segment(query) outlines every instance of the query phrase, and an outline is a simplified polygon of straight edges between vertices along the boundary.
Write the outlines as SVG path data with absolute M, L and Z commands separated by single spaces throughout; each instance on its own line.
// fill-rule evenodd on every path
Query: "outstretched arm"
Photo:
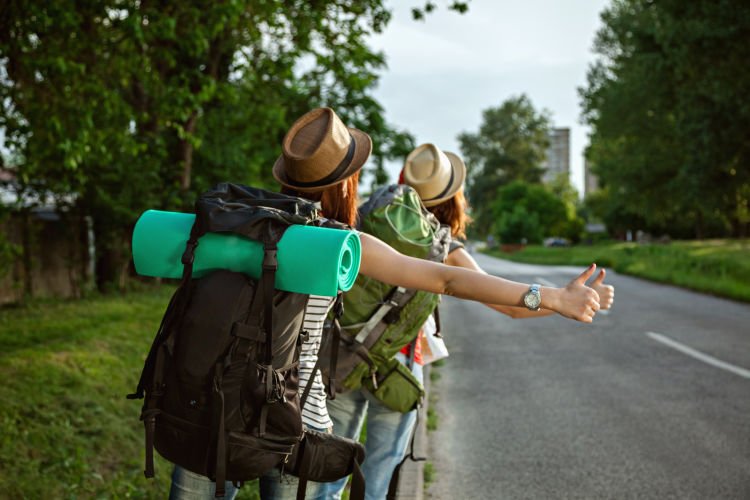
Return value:
M 541 308 L 537 311 L 533 311 L 524 306 L 513 306 L 497 304 L 483 303 L 488 307 L 516 319 L 548 316 L 556 313 L 550 309 Z M 469 269 L 486 274 L 486 272 L 481 268 L 473 257 L 464 248 L 459 248 L 450 253 L 446 260 L 446 264 L 453 266 Z
M 522 297 L 528 291 L 529 285 L 499 278 L 469 269 L 445 265 L 406 256 L 397 252 L 378 239 L 366 234 L 361 234 L 362 248 L 362 257 L 360 273 L 392 285 L 418 289 L 493 304 L 512 306 L 523 306 Z M 583 284 L 594 271 L 595 267 L 593 264 L 582 277 L 583 281 L 575 281 L 564 288 L 542 287 L 542 306 L 569 318 L 584 322 L 591 322 L 599 306 L 599 298 L 596 292 Z
M 497 311 L 507 315 L 515 319 L 549 316 L 556 312 L 546 308 L 535 311 L 530 310 L 525 307 L 510 306 L 498 304 L 493 304 L 485 303 L 485 305 Z M 602 283 L 606 274 L 605 269 L 601 269 L 598 275 L 592 282 L 590 286 L 599 294 L 600 309 L 609 309 L 613 303 L 614 295 L 614 286 Z M 479 272 L 485 273 L 472 256 L 464 248 L 459 248 L 450 253 L 445 261 L 448 265 L 461 267 Z M 581 276 L 580 275 L 572 281 L 578 280 Z M 587 269 L 583 273 L 587 273 Z

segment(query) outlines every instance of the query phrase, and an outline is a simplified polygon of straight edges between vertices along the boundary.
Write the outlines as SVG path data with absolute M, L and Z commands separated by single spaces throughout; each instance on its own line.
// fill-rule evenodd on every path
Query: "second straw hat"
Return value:
M 451 152 L 443 152 L 433 144 L 427 143 L 417 147 L 407 156 L 403 171 L 403 182 L 416 190 L 426 207 L 431 207 L 439 204 L 453 197 L 462 187 L 466 177 L 466 167 L 461 158 Z

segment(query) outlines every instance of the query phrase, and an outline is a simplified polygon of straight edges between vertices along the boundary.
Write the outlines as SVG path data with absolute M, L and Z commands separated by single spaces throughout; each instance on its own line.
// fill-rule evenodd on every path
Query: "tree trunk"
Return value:
M 182 194 L 186 194 L 189 189 L 191 184 L 192 164 L 194 147 L 191 139 L 196 127 L 197 117 L 197 112 L 193 111 L 184 125 L 184 133 L 185 137 L 180 140 L 178 148 L 178 159 L 182 167 L 180 186 Z
M 94 230 L 96 245 L 95 281 L 97 289 L 102 292 L 117 290 L 123 290 L 127 284 L 128 277 L 127 273 L 130 257 L 128 250 L 128 232 L 122 228 L 111 227 L 106 223 L 94 218 Z
M 32 258 L 33 250 L 33 243 L 31 223 L 31 215 L 29 209 L 23 209 L 21 221 L 22 255 L 23 279 L 23 298 L 31 298 L 33 295 L 33 262 Z
M 698 210 L 695 216 L 695 227 L 694 231 L 695 235 L 695 238 L 699 240 L 703 238 L 704 230 L 704 223 L 702 211 Z

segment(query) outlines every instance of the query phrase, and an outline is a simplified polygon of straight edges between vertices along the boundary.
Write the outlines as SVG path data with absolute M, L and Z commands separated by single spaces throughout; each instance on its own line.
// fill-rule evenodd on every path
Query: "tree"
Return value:
M 270 185 L 270 170 L 285 130 L 297 116 L 317 105 L 333 105 L 347 121 L 373 135 L 376 172 L 383 159 L 406 153 L 414 140 L 382 120 L 382 108 L 371 96 L 385 58 L 367 46 L 368 36 L 383 29 L 391 15 L 381 0 L 308 1 L 270 2 L 250 0 L 231 2 L 150 2 L 105 0 L 75 1 L 10 0 L 0 17 L 0 126 L 5 129 L 7 146 L 20 162 L 11 166 L 22 189 L 54 194 L 63 213 L 93 217 L 97 249 L 97 276 L 99 288 L 123 284 L 128 272 L 130 230 L 138 214 L 148 208 L 185 209 L 195 194 L 217 180 L 229 178 L 259 185 Z
M 571 213 L 563 200 L 541 184 L 533 184 L 522 181 L 514 181 L 496 190 L 495 200 L 492 205 L 492 215 L 495 222 L 494 231 L 502 241 L 504 232 L 510 230 L 513 235 L 518 236 L 514 231 L 522 229 L 528 233 L 523 236 L 531 243 L 539 243 L 544 236 L 560 236 L 566 231 L 567 225 L 576 219 L 575 213 Z M 520 220 L 524 215 L 531 218 L 528 225 L 521 225 Z
M 501 214 L 495 227 L 495 232 L 499 241 L 503 244 L 537 244 L 541 243 L 543 237 L 542 228 L 540 227 L 539 218 L 537 213 L 530 213 L 522 206 L 514 206 L 510 212 L 505 212 Z
M 501 185 L 517 180 L 534 183 L 540 182 L 543 171 L 542 165 L 546 157 L 550 117 L 547 111 L 537 111 L 525 94 L 505 100 L 500 106 L 483 111 L 483 120 L 477 133 L 462 132 L 458 137 L 460 147 L 468 168 L 468 194 L 475 213 L 475 228 L 480 235 L 487 235 L 493 222 L 492 204 L 498 189 Z
M 750 143 L 746 137 L 750 124 L 750 106 L 745 98 L 750 78 L 742 63 L 750 57 L 750 5 L 739 0 L 682 2 L 674 1 L 619 0 L 602 14 L 604 26 L 597 35 L 594 48 L 600 59 L 589 69 L 587 88 L 580 90 L 584 110 L 583 117 L 593 130 L 587 156 L 606 191 L 598 202 L 603 218 L 641 221 L 645 230 L 668 231 L 679 236 L 744 235 L 748 228 L 748 193 L 750 189 Z

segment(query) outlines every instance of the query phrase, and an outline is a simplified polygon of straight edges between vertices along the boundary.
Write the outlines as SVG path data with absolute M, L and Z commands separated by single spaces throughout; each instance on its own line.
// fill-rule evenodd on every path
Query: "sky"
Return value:
M 442 149 L 461 154 L 456 137 L 462 131 L 478 132 L 483 109 L 499 106 L 508 97 L 526 93 L 536 108 L 551 111 L 553 127 L 571 127 L 571 182 L 582 194 L 583 186 L 583 152 L 587 142 L 588 128 L 580 124 L 580 106 L 577 89 L 585 84 L 588 65 L 595 59 L 591 50 L 595 34 L 601 24 L 599 14 L 610 2 L 606 0 L 471 0 L 468 13 L 461 15 L 446 8 L 450 0 L 434 0 L 439 7 L 423 21 L 413 21 L 409 9 L 423 4 L 422 0 L 393 0 L 394 15 L 385 31 L 371 39 L 372 47 L 385 52 L 388 68 L 382 75 L 375 96 L 384 107 L 389 122 L 414 134 L 418 143 L 432 142 Z M 388 167 L 394 181 L 401 164 L 393 164 Z

